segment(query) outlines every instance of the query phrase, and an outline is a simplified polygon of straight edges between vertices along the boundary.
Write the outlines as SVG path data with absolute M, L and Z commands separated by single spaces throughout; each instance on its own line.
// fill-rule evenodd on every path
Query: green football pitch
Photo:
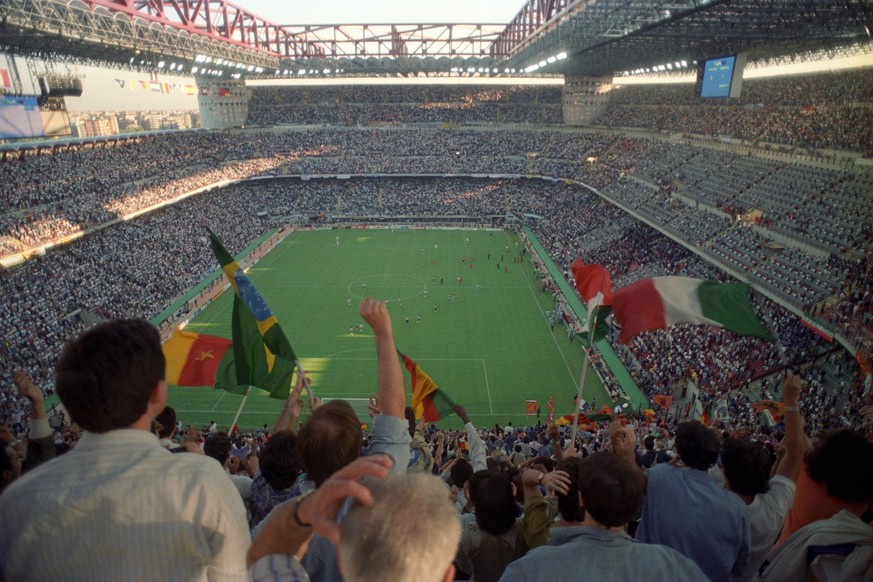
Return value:
M 292 233 L 247 272 L 274 312 L 311 379 L 313 393 L 322 399 L 348 399 L 365 423 L 367 398 L 376 391 L 375 343 L 369 328 L 359 331 L 354 326 L 364 323 L 358 314 L 358 302 L 367 295 L 388 302 L 398 349 L 415 360 L 454 401 L 464 405 L 477 427 L 496 423 L 533 424 L 537 417 L 526 415 L 526 400 L 537 400 L 543 423 L 548 415 L 546 404 L 554 394 L 558 414 L 571 414 L 584 356 L 578 342 L 569 342 L 561 322 L 550 329 L 544 312 L 555 307 L 550 293 L 542 292 L 527 253 L 520 264 L 514 261 L 524 247 L 514 233 L 494 230 L 344 229 Z M 243 397 L 210 388 L 171 387 L 169 402 L 183 422 L 202 425 L 214 420 L 221 426 L 229 426 Z M 228 290 L 188 325 L 187 330 L 230 338 L 232 295 Z M 237 424 L 244 428 L 272 426 L 284 402 L 253 389 Z M 593 370 L 589 370 L 583 397 L 601 404 L 611 402 Z M 440 426 L 459 428 L 460 420 L 454 414 L 439 422 Z M 408 394 L 410 389 L 408 374 L 403 370 Z

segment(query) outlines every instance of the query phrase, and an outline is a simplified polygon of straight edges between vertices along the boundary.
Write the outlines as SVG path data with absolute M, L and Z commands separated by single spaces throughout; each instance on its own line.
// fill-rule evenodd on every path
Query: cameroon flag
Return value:
M 416 420 L 423 419 L 427 422 L 435 422 L 453 412 L 454 403 L 414 361 L 398 351 L 411 377 L 412 393 L 411 406 L 414 410 Z
M 168 383 L 180 386 L 214 386 L 219 366 L 227 351 L 231 358 L 233 353 L 228 351 L 232 344 L 230 340 L 224 338 L 179 330 L 162 347 L 166 359 L 167 367 L 166 379 Z

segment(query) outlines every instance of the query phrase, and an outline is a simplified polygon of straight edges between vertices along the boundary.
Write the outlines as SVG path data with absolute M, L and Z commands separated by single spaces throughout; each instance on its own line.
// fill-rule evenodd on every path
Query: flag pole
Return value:
M 593 338 L 595 337 L 595 331 L 597 323 L 597 311 L 595 308 L 592 315 L 592 325 L 589 331 L 589 342 L 588 346 L 583 348 L 585 356 L 579 382 L 577 389 L 577 394 L 572 433 L 572 437 L 571 444 L 575 448 L 578 425 L 579 414 L 581 406 L 583 389 L 589 366 L 590 357 L 589 350 L 591 347 Z
M 240 416 L 244 406 L 247 401 L 250 391 L 250 387 L 247 387 L 242 400 L 231 425 L 229 428 L 229 433 L 233 433 L 233 427 L 236 426 L 238 419 Z

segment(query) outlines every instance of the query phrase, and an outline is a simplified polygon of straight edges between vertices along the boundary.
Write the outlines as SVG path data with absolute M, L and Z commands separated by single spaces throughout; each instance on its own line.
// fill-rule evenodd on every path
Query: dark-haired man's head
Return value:
M 699 421 L 688 421 L 678 425 L 675 435 L 675 441 L 676 451 L 685 465 L 699 470 L 707 470 L 716 463 L 720 447 L 718 435 Z
M 166 439 L 171 438 L 175 430 L 177 419 L 175 410 L 171 406 L 166 406 L 162 412 L 155 418 L 155 422 L 159 424 L 161 428 L 158 432 L 159 438 Z
M 721 453 L 721 464 L 730 489 L 743 496 L 752 496 L 768 492 L 771 466 L 771 460 L 765 448 L 762 444 L 743 438 L 729 438 L 723 442 Z
M 542 457 L 537 459 L 537 463 L 536 464 L 540 465 L 548 472 L 555 470 L 556 466 L 555 461 L 548 457 Z
M 653 436 L 650 435 L 645 437 L 644 442 L 644 446 L 647 451 L 652 451 L 654 450 L 655 440 Z
M 586 514 L 586 519 L 591 519 L 601 525 L 610 528 L 621 527 L 628 523 L 642 500 L 643 492 L 643 478 L 637 469 L 631 466 L 624 460 L 610 453 L 604 452 L 594 454 L 582 460 L 579 471 L 579 492 Z
M 165 362 L 158 332 L 151 324 L 142 320 L 116 320 L 97 325 L 67 344 L 62 353 L 56 366 L 56 386 L 59 397 L 73 419 L 86 431 L 101 433 L 123 428 L 131 428 L 149 413 L 145 429 L 149 430 L 153 418 L 164 408 L 166 399 Z
M 471 464 L 465 459 L 461 458 L 457 458 L 450 468 L 450 473 L 451 484 L 456 487 L 461 488 L 469 481 L 473 474 L 473 469 Z
M 231 440 L 226 432 L 216 432 L 209 435 L 204 442 L 203 448 L 206 455 L 217 460 L 223 467 L 229 457 L 232 446 Z
M 334 473 L 359 457 L 363 440 L 360 422 L 349 403 L 342 400 L 334 400 L 316 409 L 305 424 L 300 429 L 297 436 L 297 445 L 300 458 L 309 477 L 318 487 Z
M 572 523 L 581 523 L 584 518 L 584 509 L 579 502 L 579 473 L 582 460 L 577 457 L 570 457 L 563 460 L 557 465 L 557 469 L 564 471 L 569 475 L 570 483 L 566 495 L 557 491 L 557 505 L 558 511 L 565 522 Z
M 807 454 L 805 461 L 812 480 L 826 486 L 828 495 L 837 499 L 854 503 L 861 503 L 873 501 L 873 444 L 859 433 L 848 429 L 842 429 L 826 433 L 817 446 Z
M 276 491 L 281 491 L 292 486 L 303 469 L 297 449 L 297 438 L 292 430 L 281 430 L 272 434 L 265 446 L 260 458 L 260 471 L 269 485 Z
M 512 527 L 517 517 L 517 507 L 512 482 L 505 474 L 482 470 L 473 474 L 468 485 L 469 498 L 476 510 L 476 522 L 483 531 L 498 536 L 508 532 Z

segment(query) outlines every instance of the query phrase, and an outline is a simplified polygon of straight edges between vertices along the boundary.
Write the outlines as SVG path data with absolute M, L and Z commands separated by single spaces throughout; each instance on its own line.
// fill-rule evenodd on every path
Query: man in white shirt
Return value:
M 789 372 L 781 386 L 784 404 L 785 436 L 783 441 L 785 452 L 771 478 L 771 462 L 762 444 L 741 437 L 729 439 L 722 444 L 721 461 L 729 489 L 738 495 L 746 505 L 751 529 L 750 561 L 743 575 L 735 578 L 735 581 L 748 581 L 754 578 L 776 540 L 795 497 L 796 483 L 803 461 L 805 438 L 802 418 L 798 405 L 801 388 L 799 376 Z
M 101 580 L 246 580 L 245 555 L 250 543 L 244 507 L 234 486 L 218 463 L 201 455 L 174 455 L 162 447 L 152 430 L 152 422 L 166 405 L 165 361 L 156 329 L 143 320 L 119 320 L 98 325 L 67 345 L 56 367 L 56 391 L 72 417 L 86 432 L 71 452 L 39 467 L 10 486 L 0 498 L 0 579 L 23 581 L 74 579 Z

